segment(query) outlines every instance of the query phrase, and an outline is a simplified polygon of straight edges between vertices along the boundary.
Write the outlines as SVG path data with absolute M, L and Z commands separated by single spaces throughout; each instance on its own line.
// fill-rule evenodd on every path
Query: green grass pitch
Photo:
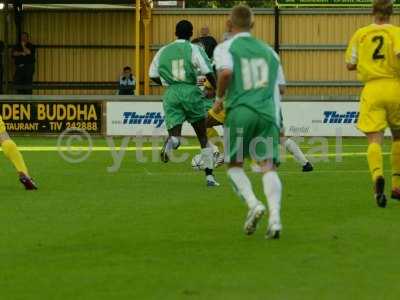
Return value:
M 226 299 L 399 299 L 400 289 L 398 282 L 400 274 L 400 204 L 391 200 L 385 210 L 377 208 L 373 198 L 366 161 L 363 153 L 366 149 L 364 139 L 345 139 L 343 163 L 335 163 L 331 156 L 329 162 L 315 163 L 315 172 L 307 174 L 300 173 L 300 168 L 291 158 L 281 166 L 280 171 L 284 187 L 282 218 L 284 227 L 281 241 L 268 241 L 264 239 L 266 217 L 254 236 L 248 237 L 243 234 L 242 227 L 247 210 L 231 189 L 222 167 L 215 171 L 222 187 L 213 189 L 206 189 L 202 174 L 191 170 L 190 163 L 174 164 L 149 163 L 137 164 L 133 150 L 127 153 L 118 172 L 108 173 L 106 168 L 112 164 L 110 152 L 93 152 L 88 160 L 79 164 L 66 163 L 55 151 L 27 151 L 23 153 L 32 173 L 41 188 L 35 192 L 27 192 L 22 189 L 9 162 L 0 153 L 0 299 Z M 56 146 L 56 139 L 17 138 L 19 146 Z M 252 174 L 255 191 L 263 201 L 260 176 Z M 390 179 L 389 156 L 385 155 L 386 176 Z M 98 140 L 95 145 L 105 145 L 104 141 Z M 386 145 L 384 151 L 391 149 Z

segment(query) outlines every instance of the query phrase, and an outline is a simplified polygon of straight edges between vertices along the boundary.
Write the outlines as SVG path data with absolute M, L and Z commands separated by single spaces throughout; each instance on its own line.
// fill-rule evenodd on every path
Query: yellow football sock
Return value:
M 208 140 L 209 140 L 218 147 L 220 153 L 224 153 L 224 149 L 223 142 L 218 133 L 216 129 L 214 128 L 207 128 L 207 134 Z
M 376 143 L 370 143 L 368 147 L 368 162 L 370 171 L 372 176 L 372 180 L 375 182 L 378 176 L 383 176 L 383 167 L 382 152 L 382 148 L 380 144 Z
M 1 145 L 1 146 L 6 157 L 11 161 L 18 172 L 21 172 L 27 175 L 28 175 L 28 171 L 21 153 L 19 151 L 15 143 L 10 139 L 4 141 Z
M 392 189 L 399 188 L 400 188 L 400 141 L 394 141 L 392 144 L 391 164 L 392 166 Z

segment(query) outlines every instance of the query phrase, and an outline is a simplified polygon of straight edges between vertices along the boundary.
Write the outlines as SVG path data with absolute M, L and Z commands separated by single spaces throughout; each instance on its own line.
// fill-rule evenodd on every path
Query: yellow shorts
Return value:
M 1 115 L 0 118 L 0 134 L 5 133 L 3 132 L 7 132 L 6 131 L 5 123 L 3 121 Z
M 376 80 L 366 83 L 366 84 L 361 94 L 360 105 L 360 113 L 357 125 L 359 130 L 365 133 L 377 132 L 382 131 L 388 127 L 392 129 L 400 129 L 400 80 L 383 79 L 381 80 Z
M 216 114 L 211 108 L 208 112 L 209 115 L 217 121 L 222 124 L 224 123 L 225 119 L 225 111 L 221 111 L 221 112 L 217 114 Z

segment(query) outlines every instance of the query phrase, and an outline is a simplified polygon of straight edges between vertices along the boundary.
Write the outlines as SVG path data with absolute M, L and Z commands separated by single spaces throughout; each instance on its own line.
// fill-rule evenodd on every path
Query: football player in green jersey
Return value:
M 275 239 L 279 238 L 281 230 L 280 212 L 282 187 L 277 171 L 279 163 L 279 147 L 281 120 L 280 109 L 280 96 L 278 75 L 280 64 L 279 57 L 269 45 L 253 37 L 250 32 L 253 25 L 253 13 L 249 7 L 241 5 L 233 8 L 229 21 L 233 37 L 218 46 L 213 54 L 218 74 L 217 100 L 214 104 L 214 110 L 218 112 L 224 108 L 226 113 L 225 128 L 225 159 L 228 164 L 228 175 L 237 193 L 247 203 L 249 210 L 244 227 L 245 233 L 249 235 L 254 233 L 260 220 L 266 209 L 254 194 L 251 183 L 243 168 L 244 159 L 249 156 L 261 166 L 263 186 L 269 209 L 269 224 L 266 237 Z
M 183 121 L 188 121 L 194 128 L 202 149 L 201 154 L 205 169 L 207 186 L 219 186 L 213 175 L 214 162 L 212 149 L 208 145 L 206 123 L 206 116 L 205 99 L 203 94 L 197 85 L 197 80 L 198 72 L 206 76 L 207 79 L 215 88 L 216 82 L 212 67 L 208 57 L 203 49 L 197 45 L 192 44 L 190 40 L 193 34 L 193 26 L 188 20 L 182 20 L 176 24 L 176 34 L 177 40 L 161 48 L 155 56 L 150 67 L 149 74 L 150 78 L 157 83 L 167 87 L 163 97 L 163 106 L 165 114 L 167 128 L 169 135 L 161 152 L 161 157 L 164 162 L 169 162 L 173 150 L 179 148 Z

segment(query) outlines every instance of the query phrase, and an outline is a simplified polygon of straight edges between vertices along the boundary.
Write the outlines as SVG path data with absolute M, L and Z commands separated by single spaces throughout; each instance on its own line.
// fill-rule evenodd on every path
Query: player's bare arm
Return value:
M 223 109 L 223 104 L 224 98 L 227 88 L 228 87 L 232 77 L 232 71 L 228 69 L 224 69 L 219 72 L 218 76 L 217 93 L 217 98 L 214 104 L 213 109 L 215 113 L 220 113 Z
M 163 85 L 162 84 L 160 77 L 153 77 L 155 78 L 150 78 L 151 80 L 159 85 Z
M 282 97 L 285 93 L 286 89 L 286 85 L 279 85 L 280 96 L 281 95 Z
M 205 75 L 208 81 L 214 90 L 216 90 L 217 86 L 216 78 L 215 77 L 214 73 L 210 72 L 212 73 L 209 73 Z
M 352 64 L 348 63 L 346 66 L 348 71 L 355 71 L 357 70 L 357 66 L 356 64 Z

